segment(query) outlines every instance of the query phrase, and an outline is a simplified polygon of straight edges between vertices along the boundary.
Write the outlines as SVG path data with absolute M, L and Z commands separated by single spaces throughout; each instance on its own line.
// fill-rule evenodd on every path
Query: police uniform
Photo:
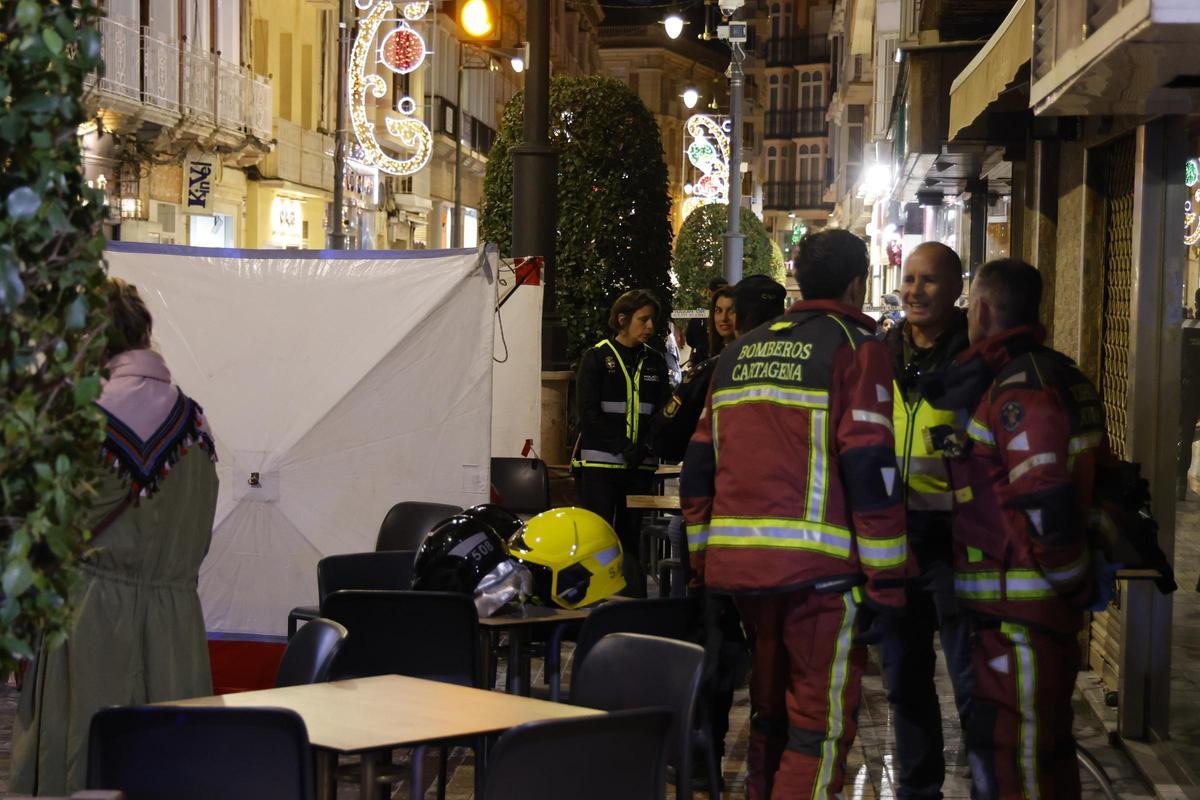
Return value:
M 645 596 L 646 579 L 640 555 L 640 513 L 626 510 L 625 495 L 650 493 L 658 460 L 649 451 L 643 432 L 650 420 L 665 403 L 671 391 L 666 363 L 662 355 L 645 344 L 629 349 L 612 338 L 603 340 L 583 354 L 577 374 L 577 397 L 580 425 L 579 447 L 572 464 L 580 470 L 579 497 L 581 505 L 609 522 L 617 532 L 625 553 L 623 564 L 628 592 L 635 596 Z M 637 463 L 628 463 L 627 457 L 634 457 Z
M 854 737 L 866 647 L 852 642 L 861 602 L 879 610 L 898 609 L 904 602 L 903 581 L 910 571 L 892 429 L 892 371 L 885 347 L 873 337 L 872 320 L 832 300 L 797 303 L 788 314 L 737 339 L 720 356 L 705 408 L 687 452 L 681 477 L 681 499 L 690 557 L 697 581 L 712 591 L 731 594 L 754 645 L 750 685 L 752 713 L 747 782 L 750 799 L 782 797 L 834 798 L 843 785 L 846 753 Z
M 936 658 L 932 639 L 937 629 L 961 721 L 968 717 L 972 684 L 969 620 L 959 609 L 955 598 L 951 533 L 953 502 L 948 465 L 932 433 L 940 427 L 951 428 L 958 422 L 955 411 L 935 408 L 925 398 L 920 381 L 946 368 L 969 344 L 965 312 L 952 308 L 948 327 L 927 350 L 915 347 L 907 321 L 891 329 L 884 338 L 896 372 L 893 419 L 897 459 L 903 475 L 908 537 L 919 573 L 908 583 L 905 614 L 888 630 L 880 643 L 883 669 L 896 738 L 898 796 L 901 800 L 940 799 L 945 770 L 941 713 L 934 678 Z

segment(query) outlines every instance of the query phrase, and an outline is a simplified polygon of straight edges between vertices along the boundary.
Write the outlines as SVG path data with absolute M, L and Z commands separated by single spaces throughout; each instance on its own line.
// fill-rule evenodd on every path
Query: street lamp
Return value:
M 697 89 L 691 86 L 688 86 L 681 95 L 685 105 L 688 109 L 692 109 L 697 105 L 699 98 L 699 93 Z
M 491 33 L 495 27 L 492 8 L 486 0 L 466 0 L 459 9 L 459 21 L 465 33 L 472 38 L 481 39 Z
M 681 15 L 677 13 L 671 13 L 661 21 L 669 38 L 673 40 L 679 38 L 684 27 L 685 21 Z

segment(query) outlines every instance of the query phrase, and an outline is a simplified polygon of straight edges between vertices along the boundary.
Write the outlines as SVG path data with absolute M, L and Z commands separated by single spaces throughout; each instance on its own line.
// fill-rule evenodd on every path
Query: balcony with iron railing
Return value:
M 762 55 L 767 67 L 776 67 L 829 62 L 830 53 L 828 37 L 823 36 L 780 38 L 769 39 L 762 44 Z
M 777 181 L 765 183 L 763 189 L 763 207 L 767 210 L 791 211 L 809 209 L 823 209 L 830 206 L 823 200 L 825 181 L 813 181 Z
M 767 111 L 764 115 L 764 139 L 786 139 L 810 137 L 825 137 L 828 133 L 828 124 L 826 120 L 826 109 L 817 106 L 797 109 L 780 109 Z
M 261 140 L 269 140 L 272 134 L 272 88 L 267 79 L 240 65 L 223 60 L 213 53 L 176 42 L 149 28 L 140 28 L 135 21 L 111 15 L 99 20 L 104 64 L 98 72 L 87 79 L 86 85 L 96 104 L 118 112 L 141 116 L 158 124 L 200 127 L 211 126 L 236 138 L 247 133 Z

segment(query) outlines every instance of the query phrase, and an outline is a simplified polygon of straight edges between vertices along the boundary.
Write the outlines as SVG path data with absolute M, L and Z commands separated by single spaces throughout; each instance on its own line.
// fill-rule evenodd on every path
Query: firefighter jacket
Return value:
M 964 353 L 945 377 L 947 385 L 985 386 L 967 425 L 968 446 L 963 457 L 950 460 L 957 507 L 954 519 L 955 585 L 959 599 L 985 619 L 1022 623 L 1059 633 L 1075 633 L 1083 624 L 1083 611 L 1096 595 L 1087 527 L 1092 516 L 1097 465 L 1109 458 L 1103 422 L 1104 414 L 1096 388 L 1067 357 L 1042 345 L 1044 331 L 1032 325 L 986 339 Z
M 951 324 L 928 350 L 920 350 L 913 344 L 908 323 L 904 322 L 890 330 L 883 339 L 891 355 L 896 376 L 893 416 L 897 458 L 903 477 L 909 541 L 919 553 L 925 543 L 934 551 L 944 551 L 948 562 L 953 501 L 948 465 L 931 432 L 941 426 L 954 427 L 959 421 L 955 411 L 935 408 L 924 395 L 921 386 L 921 378 L 949 366 L 969 345 L 965 312 L 953 308 Z
M 642 430 L 655 413 L 664 405 L 671 390 L 664 356 L 645 345 L 628 349 L 612 339 L 604 339 L 583 354 L 577 374 L 577 398 L 580 422 L 579 450 L 572 466 L 611 469 L 622 469 L 628 466 L 622 452 L 643 442 Z M 657 467 L 657 458 L 647 456 L 636 468 L 652 471 Z
M 903 604 L 903 579 L 909 575 L 909 558 L 892 430 L 893 375 L 885 347 L 873 336 L 873 321 L 859 313 L 832 301 L 799 302 L 785 315 L 735 340 L 720 356 L 705 407 L 685 459 L 681 479 L 681 502 L 687 529 L 688 548 L 698 580 L 718 591 L 758 592 L 865 583 L 868 600 L 893 608 Z

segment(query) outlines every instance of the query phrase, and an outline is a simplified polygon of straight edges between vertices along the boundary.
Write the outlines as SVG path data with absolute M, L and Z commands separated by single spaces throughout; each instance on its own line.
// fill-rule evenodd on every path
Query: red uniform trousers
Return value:
M 1072 735 L 1073 714 L 1071 700 L 1080 663 L 1079 644 L 1075 636 L 1040 632 L 1019 624 L 1007 623 L 979 627 L 972 641 L 972 661 L 976 676 L 971 715 L 967 724 L 967 746 L 977 798 L 981 800 L 1078 800 L 1081 791 L 1075 741 Z
M 748 792 L 750 800 L 813 798 L 822 800 L 837 797 L 843 785 L 845 760 L 854 736 L 867 648 L 852 645 L 857 604 L 850 593 L 821 593 L 807 590 L 776 594 L 735 594 L 735 603 L 754 644 L 750 688 L 752 712 L 748 758 Z

